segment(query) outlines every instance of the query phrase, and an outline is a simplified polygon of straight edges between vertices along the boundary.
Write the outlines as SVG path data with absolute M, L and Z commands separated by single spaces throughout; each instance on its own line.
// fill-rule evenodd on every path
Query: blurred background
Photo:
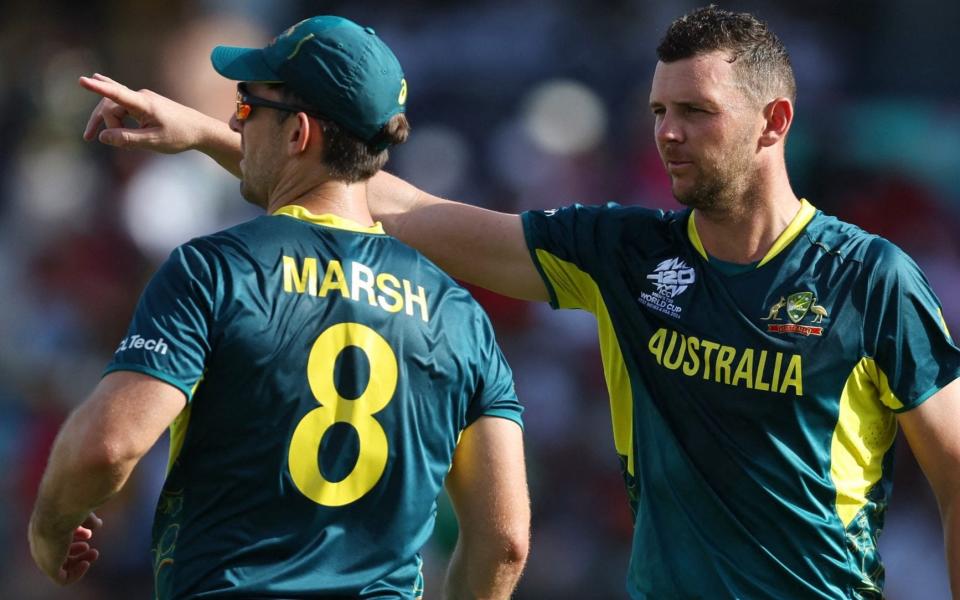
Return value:
M 0 485 L 6 508 L 0 514 L 0 597 L 12 599 L 146 599 L 152 592 L 149 540 L 151 518 L 166 462 L 165 439 L 142 463 L 122 495 L 102 510 L 101 559 L 79 586 L 57 590 L 28 560 L 25 525 L 51 442 L 65 416 L 95 384 L 128 324 L 140 291 L 160 261 L 179 243 L 257 215 L 239 196 L 237 182 L 202 155 L 159 156 L 137 151 L 122 152 L 81 141 L 81 131 L 97 99 L 77 86 L 77 76 L 101 71 L 135 88 L 149 88 L 227 120 L 233 107 L 234 87 L 214 73 L 207 57 L 214 44 L 261 45 L 295 21 L 317 14 L 339 14 L 374 27 L 401 59 L 409 84 L 412 140 L 394 152 L 388 169 L 434 193 L 508 211 L 607 201 L 676 209 L 655 149 L 647 100 L 658 40 L 671 20 L 701 3 L 685 1 L 506 1 L 308 2 L 292 0 L 91 0 L 87 2 L 4 0 L 0 36 L 0 244 L 0 462 L 7 469 Z M 913 255 L 939 293 L 950 328 L 960 331 L 960 237 L 956 236 L 960 191 L 960 65 L 954 58 L 960 3 L 949 0 L 813 0 L 805 3 L 725 2 L 723 8 L 752 11 L 769 22 L 791 52 L 799 85 L 798 111 L 787 149 L 794 189 L 814 205 L 889 238 Z M 492 317 L 525 403 L 534 531 L 531 558 L 517 598 L 622 598 L 632 525 L 612 440 L 593 317 L 519 302 L 474 290 Z M 882 542 L 890 599 L 948 599 L 939 520 L 930 490 L 901 439 L 898 451 L 895 491 Z M 426 598 L 439 597 L 440 577 L 457 532 L 448 508 L 442 504 L 436 535 L 424 552 L 428 579 Z

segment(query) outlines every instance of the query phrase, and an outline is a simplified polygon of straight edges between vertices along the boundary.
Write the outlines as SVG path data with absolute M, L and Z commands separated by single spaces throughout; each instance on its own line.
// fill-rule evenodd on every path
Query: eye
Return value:
M 659 107 L 652 107 L 651 110 L 652 114 L 656 116 L 662 116 L 665 112 L 665 108 L 663 107 L 657 106 Z

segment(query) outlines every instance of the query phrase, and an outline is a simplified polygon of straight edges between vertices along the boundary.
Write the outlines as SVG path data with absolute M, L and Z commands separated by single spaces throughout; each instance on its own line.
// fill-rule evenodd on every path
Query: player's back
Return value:
M 365 229 L 330 216 L 313 216 L 298 207 L 284 207 L 282 215 L 263 217 L 214 235 L 192 241 L 174 253 L 156 280 L 164 280 L 166 270 L 185 270 L 191 283 L 184 295 L 199 299 L 202 308 L 168 326 L 167 352 L 204 356 L 202 378 L 194 386 L 191 402 L 173 427 L 170 470 L 158 507 L 154 533 L 154 555 L 158 597 L 416 597 L 421 584 L 419 551 L 434 528 L 435 500 L 449 467 L 460 432 L 482 414 L 520 420 L 510 374 L 496 345 L 489 322 L 469 294 L 412 249 L 374 229 Z M 180 386 L 189 385 L 193 359 L 187 359 Z M 161 308 L 147 309 L 162 324 Z M 142 301 L 134 327 L 145 311 Z

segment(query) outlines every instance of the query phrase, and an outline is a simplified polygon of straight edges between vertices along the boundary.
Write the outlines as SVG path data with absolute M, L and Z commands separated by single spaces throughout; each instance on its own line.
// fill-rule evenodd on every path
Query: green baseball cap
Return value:
M 378 139 L 378 134 L 391 117 L 405 111 L 407 86 L 399 61 L 370 27 L 362 27 L 347 19 L 334 16 L 318 16 L 301 21 L 280 34 L 266 48 L 258 49 L 224 46 L 215 47 L 210 56 L 215 71 L 228 79 L 251 82 L 282 83 L 320 113 L 374 147 L 381 149 L 388 145 Z

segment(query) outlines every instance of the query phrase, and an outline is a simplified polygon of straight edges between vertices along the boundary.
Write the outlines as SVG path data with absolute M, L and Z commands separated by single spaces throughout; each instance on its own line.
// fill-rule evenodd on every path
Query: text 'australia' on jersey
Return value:
M 190 242 L 176 249 L 145 290 L 128 332 L 107 371 L 132 370 L 154 376 L 181 389 L 190 401 L 171 429 L 171 461 L 154 524 L 154 561 L 158 598 L 355 596 L 413 598 L 423 593 L 419 551 L 433 528 L 436 500 L 462 430 L 482 415 L 521 421 L 511 373 L 498 348 L 488 318 L 466 292 L 421 255 L 384 233 L 380 227 L 366 228 L 329 215 L 313 215 L 301 207 L 287 205 L 278 212 Z
M 803 599 L 880 598 L 884 576 L 876 545 L 890 491 L 892 450 L 898 412 L 914 408 L 960 374 L 960 355 L 943 326 L 939 303 L 916 265 L 890 242 L 820 213 L 804 201 L 798 214 L 764 259 L 752 267 L 719 263 L 705 253 L 690 211 L 667 213 L 634 207 L 574 207 L 523 215 L 527 244 L 557 308 L 583 308 L 596 314 L 612 414 L 615 447 L 622 460 L 635 521 L 634 546 L 627 587 L 633 599 L 670 597 Z

